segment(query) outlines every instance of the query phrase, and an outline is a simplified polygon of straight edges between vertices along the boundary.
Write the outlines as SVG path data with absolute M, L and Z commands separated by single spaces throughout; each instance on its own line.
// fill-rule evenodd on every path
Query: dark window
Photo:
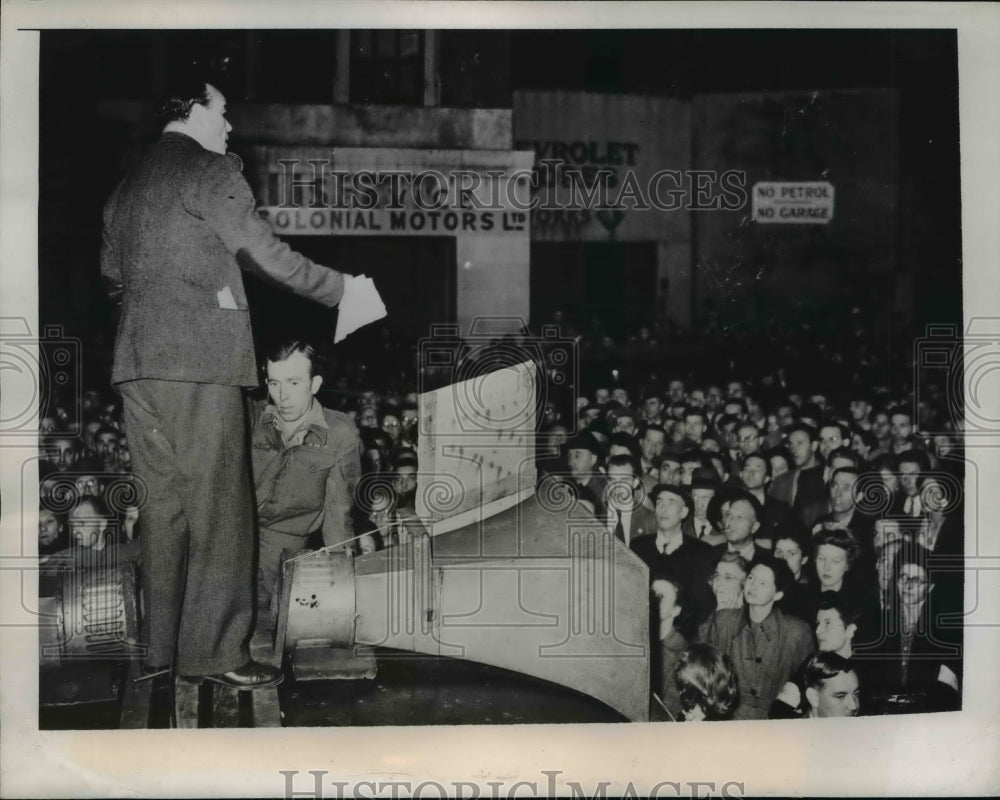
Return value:
M 424 39 L 422 31 L 404 30 L 359 30 L 351 32 L 350 83 L 350 102 L 356 103 L 423 105 L 423 67 Z
M 439 33 L 440 47 L 439 75 L 441 84 L 441 105 L 447 107 L 484 108 L 508 108 L 512 105 L 510 63 L 510 34 L 502 31 L 480 31 L 446 30 Z
M 258 51 L 257 82 L 257 99 L 263 102 L 286 103 L 333 103 L 336 66 L 336 31 L 271 30 L 254 34 Z

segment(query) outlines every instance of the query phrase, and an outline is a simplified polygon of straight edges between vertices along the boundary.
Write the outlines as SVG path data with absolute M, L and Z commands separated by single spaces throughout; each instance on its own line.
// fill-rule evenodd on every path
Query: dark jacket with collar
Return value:
M 338 305 L 344 290 L 343 274 L 316 264 L 290 249 L 258 214 L 251 190 L 241 173 L 241 160 L 206 150 L 194 139 L 182 133 L 166 132 L 115 189 L 105 207 L 101 270 L 113 296 L 122 298 L 121 314 L 115 346 L 112 384 L 143 378 L 238 386 L 258 385 L 249 313 L 240 269 L 248 270 L 285 289 L 329 307 Z
M 256 494 L 258 522 L 261 528 L 287 534 L 303 536 L 322 528 L 324 543 L 329 546 L 353 537 L 354 529 L 351 513 L 354 489 L 360 476 L 361 441 L 354 422 L 345 414 L 320 407 L 327 427 L 314 423 L 309 426 L 301 445 L 284 446 L 273 409 L 260 402 L 251 406 L 251 452 Z

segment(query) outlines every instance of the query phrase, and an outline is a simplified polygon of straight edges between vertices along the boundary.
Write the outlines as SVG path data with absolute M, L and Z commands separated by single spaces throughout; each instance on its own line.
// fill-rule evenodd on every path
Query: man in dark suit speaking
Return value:
M 254 537 L 252 487 L 247 449 L 243 388 L 257 385 L 251 327 L 241 269 L 252 272 L 279 286 L 330 308 L 338 305 L 355 279 L 307 260 L 276 238 L 257 210 L 237 156 L 226 155 L 229 125 L 224 94 L 199 75 L 176 76 L 160 112 L 164 126 L 161 138 L 125 176 L 106 203 L 101 265 L 113 297 L 121 298 L 121 314 L 115 346 L 112 380 L 122 395 L 134 474 L 148 492 L 143 514 L 146 674 L 153 675 L 172 667 L 180 675 L 240 689 L 255 689 L 280 683 L 281 671 L 251 660 L 247 645 L 252 622 Z

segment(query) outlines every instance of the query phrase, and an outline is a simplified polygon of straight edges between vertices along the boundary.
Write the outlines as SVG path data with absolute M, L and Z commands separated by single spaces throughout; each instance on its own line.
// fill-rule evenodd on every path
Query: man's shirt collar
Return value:
M 325 444 L 329 428 L 323 409 L 320 403 L 314 398 L 308 411 L 296 423 L 286 424 L 281 418 L 274 404 L 268 404 L 265 408 L 263 421 L 269 430 L 277 434 L 277 441 L 272 437 L 272 443 L 287 447 L 302 444 Z

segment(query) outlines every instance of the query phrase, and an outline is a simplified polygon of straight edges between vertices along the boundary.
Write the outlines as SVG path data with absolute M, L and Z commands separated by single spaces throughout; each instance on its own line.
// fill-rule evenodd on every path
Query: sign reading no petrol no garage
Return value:
M 815 223 L 824 224 L 832 220 L 834 212 L 834 187 L 828 182 L 760 182 L 754 185 L 752 193 L 752 204 L 753 220 L 762 223 Z

